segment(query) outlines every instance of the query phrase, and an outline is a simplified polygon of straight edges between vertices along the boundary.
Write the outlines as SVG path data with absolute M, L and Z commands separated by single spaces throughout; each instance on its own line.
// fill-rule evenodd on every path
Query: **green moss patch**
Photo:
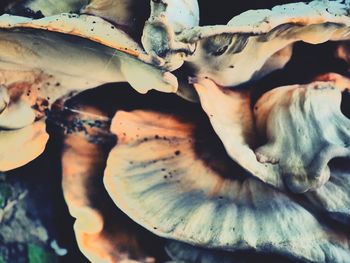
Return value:
M 58 262 L 57 257 L 52 253 L 46 251 L 45 249 L 38 245 L 34 244 L 28 244 L 27 248 L 28 260 L 29 263 L 54 263 Z

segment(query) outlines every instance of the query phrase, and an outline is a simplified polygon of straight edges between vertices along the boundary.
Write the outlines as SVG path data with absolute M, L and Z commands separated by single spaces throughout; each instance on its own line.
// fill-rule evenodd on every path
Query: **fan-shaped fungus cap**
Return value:
M 294 3 L 275 7 L 270 10 L 266 9 L 260 10 L 250 10 L 232 18 L 227 25 L 204 26 L 185 29 L 175 37 L 176 42 L 195 45 L 195 50 L 183 59 L 194 68 L 196 77 L 208 77 L 221 86 L 233 86 L 259 78 L 279 68 L 283 68 L 290 58 L 291 54 L 291 44 L 300 41 L 313 44 L 317 44 L 332 40 L 349 40 L 348 32 L 350 23 L 350 19 L 347 15 L 350 4 L 337 1 L 317 1 Z M 278 52 L 284 49 L 282 53 Z
M 77 78 L 69 79 L 70 89 L 85 89 L 100 85 L 104 83 L 113 82 L 127 81 L 138 91 L 144 93 L 153 88 L 168 92 L 176 92 L 177 85 L 175 77 L 169 73 L 161 70 L 152 65 L 152 59 L 130 38 L 122 31 L 114 27 L 109 23 L 97 17 L 82 15 L 63 14 L 35 20 L 26 18 L 4 15 L 0 17 L 0 27 L 6 29 L 19 28 L 18 32 L 4 31 L 4 37 L 10 45 L 7 49 L 15 47 L 22 52 L 18 54 L 10 53 L 8 60 L 19 63 L 21 56 L 25 56 L 26 60 L 22 61 L 22 66 L 39 69 L 45 72 L 50 72 L 54 75 L 69 75 Z M 82 82 L 84 78 L 84 83 L 74 83 L 73 80 Z M 32 33 L 31 29 L 42 29 Z M 33 65 L 34 56 L 38 64 Z M 55 39 L 49 42 L 45 39 Z M 44 35 L 44 39 L 37 36 Z M 18 47 L 14 43 L 21 43 Z M 87 72 L 94 72 L 94 74 L 87 74 Z M 34 40 L 36 45 L 33 51 Z M 67 65 L 67 61 L 72 62 Z
M 114 135 L 108 132 L 110 120 L 103 112 L 94 107 L 75 104 L 74 108 L 67 109 L 63 112 L 56 112 L 57 116 L 56 122 L 64 129 L 64 134 L 62 162 L 62 184 L 64 196 L 70 213 L 76 220 L 74 226 L 75 235 L 80 249 L 91 262 L 135 262 L 154 263 L 155 260 L 142 245 L 145 234 L 143 230 L 133 224 L 116 208 L 104 189 L 102 181 L 104 168 L 110 148 L 115 144 Z M 157 242 L 153 237 L 152 241 Z
M 211 150 L 211 143 L 205 125 L 197 125 L 196 120 L 188 121 L 186 116 L 177 117 L 173 115 L 138 110 L 130 112 L 118 111 L 113 120 L 111 130 L 118 136 L 118 143 L 112 150 L 108 158 L 104 181 L 106 189 L 116 204 L 135 221 L 154 233 L 163 237 L 174 239 L 202 247 L 232 251 L 236 250 L 253 249 L 257 251 L 279 252 L 296 258 L 318 262 L 326 262 L 328 257 L 340 262 L 349 257 L 348 246 L 342 234 L 327 230 L 306 210 L 298 202 L 294 197 L 275 190 L 238 169 L 230 169 L 231 162 L 225 163 L 229 158 L 222 158 L 223 148 L 218 156 Z M 200 154 L 197 149 L 201 148 Z
M 99 18 L 90 16 L 80 16 L 72 14 L 63 14 L 35 20 L 29 18 L 7 15 L 0 16 L 1 39 L 0 44 L 0 59 L 3 61 L 0 66 L 1 80 L 1 102 L 0 127 L 4 129 L 16 129 L 28 126 L 45 115 L 45 110 L 49 109 L 52 103 L 58 99 L 65 99 L 80 91 L 110 82 L 128 81 L 139 92 L 144 93 L 151 89 L 157 89 L 167 92 L 175 92 L 177 88 L 176 78 L 170 73 L 162 70 L 151 64 L 152 60 L 128 35 Z M 2 131 L 0 136 L 4 136 L 8 131 Z M 29 137 L 22 132 L 23 139 Z M 43 148 L 42 142 L 37 147 Z M 20 161 L 21 166 L 26 162 Z M 40 152 L 34 150 L 32 154 Z M 35 157 L 31 156 L 30 161 Z
M 318 188 L 328 181 L 330 176 L 329 161 L 338 157 L 350 157 L 350 120 L 343 115 L 340 109 L 342 94 L 332 83 L 322 82 L 315 82 L 308 85 L 297 85 L 278 88 L 264 94 L 255 106 L 254 110 L 257 130 L 262 136 L 267 138 L 267 143 L 255 150 L 258 160 L 263 163 L 278 164 L 283 179 L 290 189 L 295 192 L 304 192 L 310 189 Z
M 318 82 L 302 86 L 298 85 L 278 88 L 264 94 L 256 104 L 253 113 L 248 92 L 236 90 L 226 90 L 217 86 L 209 80 L 203 80 L 204 85 L 195 84 L 203 106 L 216 132 L 222 140 L 229 155 L 243 167 L 262 180 L 279 188 L 283 188 L 283 181 L 293 192 L 304 192 L 310 189 L 316 189 L 325 183 L 329 178 L 329 171 L 327 164 L 332 158 L 349 156 L 349 120 L 340 112 L 341 92 L 332 82 Z M 265 137 L 272 142 L 255 150 L 259 135 Z
M 0 171 L 4 171 L 11 170 L 26 164 L 34 159 L 38 156 L 44 151 L 46 143 L 48 139 L 48 135 L 45 130 L 45 123 L 42 121 L 38 121 L 31 125 L 17 130 L 0 130 L 0 147 L 1 151 L 0 158 Z

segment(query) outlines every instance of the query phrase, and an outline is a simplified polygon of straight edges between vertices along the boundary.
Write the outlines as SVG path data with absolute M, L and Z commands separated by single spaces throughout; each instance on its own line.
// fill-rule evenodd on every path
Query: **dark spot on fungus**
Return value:
M 176 157 L 177 156 L 181 154 L 182 153 L 178 150 L 176 151 L 175 152 Z
M 212 53 L 214 56 L 219 56 L 223 54 L 224 54 L 228 47 L 229 46 L 222 46 L 224 47 L 220 47 L 219 49 Z

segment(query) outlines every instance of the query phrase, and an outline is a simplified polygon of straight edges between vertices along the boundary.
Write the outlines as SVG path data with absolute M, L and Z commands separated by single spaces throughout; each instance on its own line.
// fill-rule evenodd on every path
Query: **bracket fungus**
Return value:
M 289 86 L 278 88 L 264 94 L 255 107 L 255 113 L 257 130 L 263 133 L 268 140 L 267 144 L 258 148 L 255 152 L 260 162 L 278 164 L 289 188 L 295 192 L 302 192 L 312 189 L 316 189 L 328 181 L 330 176 L 330 170 L 327 165 L 331 159 L 339 157 L 350 157 L 350 120 L 343 115 L 340 110 L 341 96 L 341 91 L 337 89 L 331 83 L 323 82 L 315 82 L 305 86 Z
M 24 127 L 42 119 L 52 103 L 59 99 L 65 100 L 80 91 L 111 82 L 118 82 L 129 81 L 138 92 L 144 93 L 151 89 L 157 89 L 167 92 L 176 92 L 177 84 L 175 77 L 170 73 L 157 68 L 156 65 L 149 64 L 150 59 L 148 55 L 143 53 L 141 48 L 126 34 L 109 23 L 97 17 L 62 14 L 35 20 L 28 18 L 4 14 L 0 18 L 1 38 L 0 43 L 1 47 L 0 52 L 1 86 L 3 100 L 7 106 L 1 111 L 0 126 L 7 129 L 15 129 Z M 41 144 L 43 150 L 45 143 L 44 139 Z M 30 156 L 28 161 L 32 160 L 35 156 Z M 86 72 L 94 72 L 94 74 L 86 74 Z M 0 171 L 8 168 L 0 167 Z
M 221 165 L 222 174 L 210 168 L 211 162 L 216 163 L 216 157 L 212 156 L 210 161 L 201 159 L 195 152 L 195 138 L 192 125 L 178 121 L 175 117 L 162 115 L 152 112 L 135 111 L 135 112 L 118 112 L 112 123 L 112 131 L 118 136 L 118 145 L 110 152 L 105 173 L 105 186 L 115 203 L 134 220 L 156 234 L 165 237 L 182 241 L 196 246 L 228 250 L 254 249 L 261 252 L 267 249 L 271 252 L 278 251 L 301 259 L 319 262 L 324 262 L 324 251 L 331 258 L 345 261 L 350 255 L 347 251 L 347 242 L 338 244 L 332 237 L 326 238 L 331 233 L 324 230 L 308 211 L 290 197 L 270 188 L 254 178 L 240 174 L 232 174 Z M 343 239 L 340 233 L 334 233 L 339 238 L 338 242 Z M 323 243 L 319 242 L 319 236 L 323 236 Z
M 185 0 L 130 1 L 120 0 L 71 0 L 57 1 L 10 1 L 0 20 L 0 171 L 21 167 L 42 153 L 49 138 L 62 144 L 62 189 L 70 213 L 75 219 L 74 230 L 79 248 L 91 262 L 261 262 L 250 255 L 294 262 L 349 262 L 350 182 L 350 79 L 349 75 L 350 5 L 348 1 L 311 1 L 278 5 L 270 9 L 248 10 L 235 16 L 225 25 L 203 25 L 201 13 L 207 1 Z M 299 57 L 309 57 L 313 60 L 330 58 L 309 67 L 297 61 Z M 46 131 L 46 125 L 53 125 L 62 129 L 63 138 Z M 286 77 L 293 64 L 298 68 L 291 77 Z M 315 57 L 311 51 L 320 47 L 322 51 Z M 304 45 L 306 52 L 299 54 L 298 45 Z
M 110 210 L 106 210 L 106 205 L 111 202 L 102 186 L 102 176 L 108 154 L 110 149 L 114 143 L 114 136 L 108 133 L 109 123 L 107 116 L 103 117 L 104 113 L 92 107 L 74 108 L 79 112 L 86 112 L 83 114 L 70 111 L 64 118 L 58 116 L 56 120 L 61 122 L 61 127 L 68 130 L 63 141 L 62 166 L 62 186 L 65 199 L 67 203 L 70 214 L 76 219 L 74 226 L 75 235 L 80 248 L 87 258 L 92 262 L 129 262 L 128 259 L 133 258 L 146 263 L 153 263 L 154 259 L 147 254 L 142 246 L 142 241 L 136 236 L 142 232 L 128 223 L 118 209 Z

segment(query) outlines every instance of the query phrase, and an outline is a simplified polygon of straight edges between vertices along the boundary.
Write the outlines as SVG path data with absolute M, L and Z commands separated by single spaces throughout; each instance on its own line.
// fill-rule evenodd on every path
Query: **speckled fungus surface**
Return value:
M 48 135 L 45 130 L 45 121 L 55 121 L 65 130 L 62 158 L 63 192 L 71 215 L 76 219 L 74 230 L 81 251 L 91 262 L 159 262 L 159 258 L 147 249 L 142 234 L 157 243 L 157 249 L 165 251 L 172 262 L 259 262 L 246 254 L 273 255 L 299 262 L 350 262 L 349 228 L 350 216 L 350 81 L 349 77 L 350 3 L 346 1 L 314 1 L 277 5 L 270 9 L 249 10 L 235 16 L 225 25 L 202 25 L 200 11 L 206 6 L 194 0 L 127 1 L 123 0 L 59 1 L 28 0 L 11 2 L 0 20 L 0 170 L 10 170 L 30 162 L 44 150 Z M 69 108 L 69 101 L 78 94 L 107 83 L 113 83 L 113 96 L 102 97 L 103 103 Z M 304 66 L 298 59 L 327 44 L 334 47 L 322 50 L 320 57 L 333 59 L 322 68 Z M 297 75 L 286 78 L 293 62 L 300 71 L 309 72 L 306 79 Z M 114 204 L 121 210 L 112 215 L 104 208 L 104 203 Z M 307 50 L 303 55 L 297 52 L 301 44 Z M 124 86 L 122 82 L 128 83 L 135 91 Z

